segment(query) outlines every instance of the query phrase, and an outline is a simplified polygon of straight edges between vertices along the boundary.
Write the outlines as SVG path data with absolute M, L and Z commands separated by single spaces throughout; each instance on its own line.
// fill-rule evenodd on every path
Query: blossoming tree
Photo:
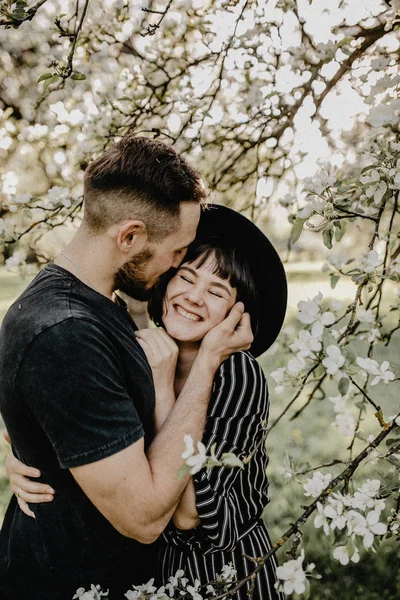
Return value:
M 4 0 L 0 1 L 0 243 L 7 269 L 31 273 L 51 258 L 80 220 L 82 174 L 88 161 L 116 138 L 131 130 L 170 141 L 200 169 L 215 199 L 234 205 L 262 224 L 274 210 L 289 217 L 289 259 L 307 237 L 327 257 L 322 268 L 333 290 L 346 279 L 355 287 L 350 303 L 326 298 L 321 293 L 299 302 L 295 325 L 286 327 L 275 347 L 275 355 L 285 357 L 269 374 L 276 399 L 285 398 L 285 407 L 266 428 L 265 441 L 285 417 L 297 418 L 321 400 L 332 406 L 335 427 L 347 446 L 346 452 L 319 465 L 297 465 L 289 455 L 282 468 L 282 478 L 298 478 L 308 505 L 299 509 L 296 521 L 276 541 L 272 552 L 283 546 L 290 547 L 277 572 L 280 587 L 287 595 L 307 593 L 309 577 L 317 576 L 300 543 L 305 527 L 318 528 L 330 539 L 332 555 L 341 565 L 359 562 L 362 551 L 379 549 L 378 541 L 400 536 L 400 422 L 398 398 L 399 380 L 395 349 L 399 338 L 399 298 L 395 288 L 400 279 L 399 235 L 400 145 L 399 0 L 329 0 L 210 1 L 182 0 L 154 2 L 97 0 L 89 2 Z M 164 589 L 157 590 L 151 581 L 127 592 L 127 598 L 223 598 L 243 584 L 227 564 L 219 580 L 202 589 L 179 571 Z M 186 438 L 182 461 L 192 473 L 202 468 L 245 468 L 252 456 L 220 455 L 218 448 L 207 448 Z M 355 479 L 361 466 L 378 461 L 381 477 Z M 92 590 L 77 590 L 76 598 L 84 600 L 106 596 L 94 583 Z M 270 555 L 255 560 L 255 573 Z

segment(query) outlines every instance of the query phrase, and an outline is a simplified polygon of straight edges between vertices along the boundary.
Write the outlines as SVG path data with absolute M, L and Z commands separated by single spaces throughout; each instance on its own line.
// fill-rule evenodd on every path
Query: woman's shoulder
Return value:
M 252 354 L 248 351 L 242 351 L 233 354 L 222 363 L 217 373 L 217 377 L 222 379 L 244 377 L 252 379 L 257 379 L 261 378 L 265 379 L 265 375 L 261 366 Z
M 232 354 L 221 366 L 215 377 L 212 397 L 208 413 L 212 416 L 224 417 L 233 414 L 238 417 L 254 414 L 264 411 L 268 403 L 268 391 L 267 382 L 261 366 L 250 352 L 245 351 Z
M 231 354 L 231 356 L 222 363 L 220 368 L 223 367 L 229 367 L 234 366 L 243 368 L 243 369 L 251 367 L 256 368 L 262 370 L 260 365 L 250 351 L 242 351 Z

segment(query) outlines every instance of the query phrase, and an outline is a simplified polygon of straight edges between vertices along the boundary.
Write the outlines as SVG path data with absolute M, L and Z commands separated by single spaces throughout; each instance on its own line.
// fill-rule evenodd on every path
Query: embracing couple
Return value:
M 271 546 L 261 515 L 268 500 L 266 470 L 268 460 L 262 438 L 269 407 L 266 380 L 255 358 L 272 344 L 281 328 L 286 308 L 286 281 L 281 261 L 265 235 L 245 217 L 223 206 L 204 206 L 205 190 L 198 173 L 172 148 L 157 141 L 129 135 L 92 162 L 84 174 L 84 215 L 81 227 L 65 251 L 43 269 L 7 312 L 0 333 L 0 409 L 13 446 L 8 471 L 14 491 L 0 535 L 0 596 L 2 600 L 71 600 L 77 588 L 100 584 L 113 600 L 121 600 L 127 590 L 154 577 L 160 586 L 180 568 L 192 584 L 198 579 L 202 585 L 213 581 L 224 565 L 231 563 L 239 580 L 255 570 L 251 557 L 263 556 Z M 208 453 L 215 443 L 217 456 L 230 451 L 242 456 L 254 454 L 244 469 L 217 468 L 178 478 L 185 433 L 206 444 Z M 149 313 L 158 327 L 138 331 L 116 289 L 148 303 Z M 252 598 L 259 600 L 283 598 L 275 589 L 275 563 L 271 558 L 257 575 Z M 247 600 L 250 582 L 233 596 Z

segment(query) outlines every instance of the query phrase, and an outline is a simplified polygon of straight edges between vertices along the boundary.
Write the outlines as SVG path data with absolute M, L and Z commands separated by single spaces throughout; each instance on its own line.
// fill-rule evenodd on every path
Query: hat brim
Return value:
M 254 334 L 254 341 L 249 351 L 256 357 L 266 351 L 274 342 L 282 326 L 285 316 L 287 304 L 287 281 L 283 265 L 277 252 L 267 237 L 255 224 L 242 214 L 222 205 L 208 204 L 202 212 L 197 232 L 196 239 L 206 239 L 211 236 L 228 240 L 241 250 L 249 265 L 255 285 L 259 302 L 259 313 L 257 317 L 258 326 Z

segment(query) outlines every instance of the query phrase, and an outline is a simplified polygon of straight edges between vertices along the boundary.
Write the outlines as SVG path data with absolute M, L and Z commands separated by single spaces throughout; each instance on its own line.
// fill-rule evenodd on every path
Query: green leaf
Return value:
M 221 461 L 223 465 L 229 468 L 233 468 L 238 467 L 243 469 L 244 465 L 240 458 L 238 457 L 233 453 L 223 453 L 221 457 Z
M 340 275 L 335 274 L 331 274 L 330 279 L 331 290 L 332 289 L 334 289 L 340 278 Z
M 376 164 L 378 163 L 373 163 L 375 164 L 369 165 L 367 166 L 362 169 L 361 172 L 362 173 L 366 172 L 373 169 L 376 169 L 378 165 Z
M 53 77 L 53 73 L 47 72 L 48 73 L 44 73 L 38 78 L 37 83 L 41 83 L 40 82 L 48 79 L 52 77 Z
M 185 463 L 184 464 L 183 463 L 178 471 L 177 478 L 177 480 L 179 480 L 189 471 L 190 467 Z
M 294 223 L 291 233 L 291 240 L 293 244 L 297 242 L 301 235 L 304 225 L 304 223 L 308 220 L 306 219 L 297 218 Z
M 45 80 L 43 88 L 43 92 L 47 91 L 48 87 L 52 84 L 57 82 L 60 78 L 58 75 L 55 75 Z
M 342 377 L 339 382 L 339 384 L 338 386 L 340 394 L 343 396 L 347 393 L 349 386 L 349 379 Z
M 323 232 L 322 236 L 324 245 L 329 249 L 333 249 L 332 248 L 333 230 L 330 228 L 326 228 Z
M 71 76 L 71 79 L 76 80 L 85 80 L 86 78 L 86 77 L 83 73 L 76 71 L 74 71 Z
M 338 243 L 341 240 L 346 230 L 346 223 L 343 221 L 342 221 L 336 226 L 335 231 L 335 239 Z
M 356 362 L 357 355 L 356 354 L 353 349 L 348 346 L 342 348 L 342 353 L 346 358 L 347 362 L 352 365 L 352 364 Z
M 386 441 L 386 446 L 389 448 L 399 446 L 400 449 L 400 439 L 398 438 L 392 438 L 387 440 Z
M 385 457 L 387 461 L 391 464 L 393 464 L 396 468 L 400 468 L 400 460 L 398 459 L 397 459 L 395 455 L 393 455 L 391 456 Z

